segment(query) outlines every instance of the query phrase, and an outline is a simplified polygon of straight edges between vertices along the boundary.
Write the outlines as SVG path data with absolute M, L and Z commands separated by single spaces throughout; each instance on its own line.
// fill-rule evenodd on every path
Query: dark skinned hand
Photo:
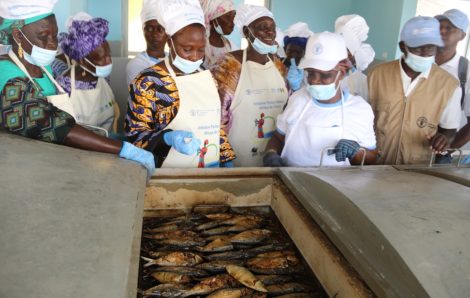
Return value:
M 448 148 L 450 144 L 448 138 L 443 134 L 438 132 L 433 136 L 428 138 L 430 144 L 430 148 L 436 153 L 442 153 L 444 152 L 446 148 Z

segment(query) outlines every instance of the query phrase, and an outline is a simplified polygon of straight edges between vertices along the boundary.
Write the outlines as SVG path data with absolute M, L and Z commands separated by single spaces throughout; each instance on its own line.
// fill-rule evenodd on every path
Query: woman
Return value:
M 58 94 L 58 84 L 52 79 L 52 71 L 49 65 L 55 57 L 57 50 L 57 25 L 55 17 L 52 12 L 55 1 L 50 1 L 12 0 L 2 2 L 0 9 L 0 16 L 4 18 L 0 28 L 0 36 L 4 36 L 7 40 L 1 40 L 2 43 L 11 45 L 11 49 L 8 54 L 0 59 L 0 114 L 0 126 L 13 133 L 40 140 L 87 150 L 117 154 L 121 157 L 139 162 L 147 168 L 149 175 L 153 173 L 155 166 L 153 155 L 149 152 L 136 147 L 129 143 L 117 141 L 98 136 L 77 124 L 72 116 L 52 105 L 49 101 L 62 97 L 68 98 L 68 94 Z
M 159 162 L 158 166 L 167 167 L 206 167 L 231 166 L 231 162 L 235 157 L 232 150 L 220 128 L 220 101 L 215 83 L 209 71 L 198 71 L 204 58 L 205 44 L 206 40 L 205 36 L 204 17 L 198 0 L 183 0 L 179 1 L 158 1 L 158 22 L 164 26 L 169 37 L 168 42 L 170 50 L 169 56 L 164 61 L 141 72 L 130 87 L 130 100 L 125 125 L 125 130 L 128 137 L 136 145 L 153 152 L 158 158 Z
M 296 91 L 300 88 L 303 82 L 304 78 L 304 74 L 303 70 L 299 69 L 297 66 L 305 53 L 305 49 L 307 42 L 308 38 L 313 34 L 310 30 L 307 24 L 302 22 L 299 22 L 292 25 L 286 30 L 284 40 L 284 45 L 286 54 L 286 58 L 284 59 L 284 63 L 289 69 L 287 77 L 288 82 L 291 90 Z
M 70 65 L 57 58 L 52 65 L 54 74 L 59 85 L 68 93 L 70 98 L 63 102 L 52 102 L 58 107 L 66 111 L 74 117 L 77 122 L 83 125 L 111 132 L 117 133 L 117 118 L 119 114 L 112 90 L 107 81 L 111 73 L 112 67 L 111 52 L 106 37 L 109 31 L 108 22 L 101 18 L 93 18 L 82 11 L 69 20 L 68 32 L 59 34 L 59 45 L 62 51 Z
M 360 96 L 354 96 L 342 91 L 340 87 L 345 71 L 340 62 L 348 57 L 343 38 L 339 35 L 324 31 L 309 38 L 306 49 L 306 53 L 299 66 L 306 71 L 308 84 L 292 95 L 286 108 L 278 118 L 276 131 L 268 144 L 263 161 L 265 166 L 319 166 L 323 157 L 323 164 L 334 166 L 354 164 L 360 164 L 364 153 L 359 149 L 364 148 L 366 153 L 365 164 L 375 163 L 377 156 L 376 143 L 373 122 L 374 116 L 371 108 Z M 323 153 L 329 147 L 328 156 L 322 157 Z
M 234 20 L 236 12 L 234 7 L 233 0 L 200 0 L 201 6 L 204 12 L 208 38 L 206 44 L 204 66 L 208 69 L 214 65 L 218 59 L 222 57 L 227 53 L 237 49 L 236 45 L 225 37 L 231 34 L 234 28 Z
M 235 165 L 244 166 L 262 166 L 262 153 L 268 141 L 275 129 L 275 119 L 282 110 L 288 98 L 288 92 L 284 78 L 285 74 L 285 67 L 276 55 L 278 45 L 275 43 L 276 27 L 272 13 L 264 7 L 251 5 L 241 5 L 237 11 L 235 22 L 249 42 L 248 49 L 233 52 L 228 54 L 216 64 L 212 70 L 214 76 L 218 83 L 222 104 L 222 126 L 228 135 L 230 142 L 238 156 Z M 261 129 L 263 133 L 259 133 Z
M 368 95 L 367 76 L 363 73 L 375 57 L 375 53 L 372 47 L 368 44 L 364 43 L 368 37 L 369 28 L 364 18 L 358 15 L 345 15 L 338 18 L 335 23 L 335 32 L 343 36 L 347 47 L 349 64 L 348 76 L 343 81 L 342 89 L 343 88 L 354 95 L 358 95 L 368 101 Z
M 128 62 L 126 69 L 127 75 L 127 86 L 129 86 L 133 79 L 143 70 L 161 62 L 166 56 L 164 49 L 167 41 L 167 36 L 163 27 L 158 23 L 156 15 L 156 0 L 144 0 L 141 13 L 141 20 L 145 39 L 147 48 L 146 50 L 140 53 L 134 58 Z

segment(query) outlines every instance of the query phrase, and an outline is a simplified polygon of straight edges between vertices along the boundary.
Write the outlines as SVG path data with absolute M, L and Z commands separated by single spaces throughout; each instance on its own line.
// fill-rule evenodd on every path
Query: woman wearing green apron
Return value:
M 101 137 L 76 124 L 72 116 L 54 106 L 49 102 L 61 97 L 68 97 L 52 77 L 52 71 L 49 65 L 55 58 L 57 51 L 57 25 L 55 17 L 52 11 L 56 0 L 2 0 L 0 7 L 0 16 L 2 20 L 0 26 L 0 43 L 12 45 L 8 55 L 0 56 L 0 126 L 12 133 L 35 139 L 87 150 L 116 154 L 120 157 L 135 161 L 145 166 L 150 176 L 153 172 L 155 165 L 154 158 L 151 153 L 136 147 L 129 143 L 117 141 Z

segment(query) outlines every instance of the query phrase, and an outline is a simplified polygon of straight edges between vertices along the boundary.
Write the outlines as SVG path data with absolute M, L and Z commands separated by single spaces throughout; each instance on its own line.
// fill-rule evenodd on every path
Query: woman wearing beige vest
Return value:
M 439 30 L 439 23 L 436 19 L 428 17 L 416 17 L 409 20 L 404 26 L 401 33 L 400 49 L 404 54 L 401 59 L 379 65 L 369 73 L 368 80 L 370 102 L 375 114 L 375 127 L 378 147 L 381 152 L 381 158 L 379 162 L 383 164 L 417 164 L 429 162 L 432 151 L 441 152 L 448 147 L 460 123 L 459 116 L 461 91 L 458 87 L 458 81 L 445 71 L 434 64 L 437 47 L 443 45 Z

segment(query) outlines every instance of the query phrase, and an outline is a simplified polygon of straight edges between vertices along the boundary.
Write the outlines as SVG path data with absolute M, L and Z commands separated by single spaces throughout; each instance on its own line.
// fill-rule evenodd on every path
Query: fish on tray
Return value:
M 226 267 L 229 265 L 237 265 L 241 266 L 245 262 L 238 260 L 215 260 L 217 261 L 212 261 L 200 264 L 195 267 L 201 269 L 214 273 L 219 273 L 226 272 Z
M 188 291 L 183 294 L 183 297 L 186 297 L 196 295 L 207 295 L 220 289 L 238 287 L 240 284 L 234 278 L 227 274 L 221 274 L 215 276 L 209 277 L 202 280 L 192 288 Z
M 151 273 L 152 277 L 157 280 L 161 283 L 183 283 L 183 284 L 191 282 L 191 278 L 190 276 L 172 272 L 157 272 L 159 271 Z
M 242 232 L 232 237 L 230 241 L 235 244 L 257 244 L 261 242 L 271 235 L 273 233 L 269 230 L 265 229 L 252 229 L 254 230 L 250 230 Z
M 259 257 L 253 258 L 247 261 L 246 264 L 249 269 L 256 273 L 263 274 L 286 274 L 302 272 L 304 268 L 303 267 L 298 259 L 294 256 L 287 256 L 289 257 L 265 258 Z
M 202 247 L 201 246 L 195 248 L 200 252 L 210 253 L 215 252 L 223 252 L 233 250 L 233 245 L 230 241 L 230 240 L 222 238 L 219 238 L 214 240 L 206 245 Z
M 245 286 L 260 292 L 267 292 L 267 290 L 262 282 L 254 275 L 247 269 L 243 267 L 235 265 L 228 265 L 226 268 L 228 274 L 229 274 L 239 282 Z
M 189 290 L 189 287 L 185 285 L 181 284 L 160 284 L 156 286 L 148 289 L 144 291 L 139 291 L 139 293 L 143 295 L 145 297 L 182 297 L 183 293 Z
M 199 255 L 191 252 L 173 252 L 161 257 L 156 259 L 152 259 L 143 257 L 140 257 L 147 262 L 143 267 L 148 267 L 153 265 L 164 266 L 193 266 L 199 264 L 203 262 L 203 258 Z
M 173 231 L 169 231 L 157 233 L 149 234 L 144 234 L 143 237 L 149 239 L 159 240 L 168 239 L 175 237 L 196 237 L 199 235 L 198 234 L 192 231 L 186 230 L 175 230 Z
M 248 288 L 235 288 L 233 289 L 222 289 L 215 292 L 206 297 L 211 298 L 236 298 L 249 297 L 253 294 L 253 290 L 252 290 Z
M 313 291 L 315 289 L 310 286 L 305 284 L 304 284 L 293 282 L 288 283 L 275 285 L 273 285 L 267 286 L 268 292 L 272 295 L 282 295 L 294 293 L 308 293 Z
M 280 284 L 290 282 L 293 280 L 293 277 L 289 275 L 256 275 L 256 276 L 266 287 L 267 285 Z
M 201 278 L 206 277 L 209 275 L 208 274 L 205 270 L 197 268 L 192 267 L 176 266 L 161 266 L 163 267 L 158 267 L 152 270 L 152 272 L 166 272 L 177 273 L 183 275 L 192 276 L 196 278 Z

